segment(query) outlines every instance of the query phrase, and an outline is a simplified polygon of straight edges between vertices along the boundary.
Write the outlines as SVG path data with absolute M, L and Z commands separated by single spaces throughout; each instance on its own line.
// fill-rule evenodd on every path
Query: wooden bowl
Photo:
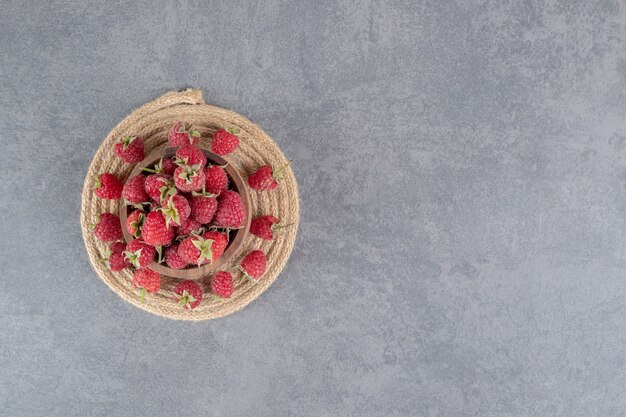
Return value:
M 247 236 L 251 220 L 251 206 L 247 188 L 244 181 L 233 165 L 227 163 L 224 158 L 205 149 L 201 149 L 206 156 L 209 163 L 218 164 L 224 166 L 230 181 L 230 188 L 239 193 L 245 210 L 246 216 L 243 228 L 231 230 L 229 234 L 229 242 L 223 255 L 213 263 L 209 263 L 199 266 L 190 266 L 180 270 L 169 268 L 165 263 L 161 264 L 154 260 L 148 267 L 163 275 L 184 280 L 196 280 L 205 276 L 217 269 L 238 251 Z M 129 178 L 145 172 L 141 170 L 146 167 L 150 167 L 157 163 L 161 158 L 169 158 L 174 156 L 177 148 L 166 148 L 153 151 L 131 171 Z M 130 206 L 121 205 L 119 215 L 121 220 L 124 237 L 127 243 L 135 239 L 128 232 L 125 225 L 129 214 L 134 209 Z

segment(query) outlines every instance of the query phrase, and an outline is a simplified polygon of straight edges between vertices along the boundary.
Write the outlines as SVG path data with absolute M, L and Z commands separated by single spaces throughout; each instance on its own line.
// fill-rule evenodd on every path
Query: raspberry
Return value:
M 96 195 L 101 198 L 115 200 L 120 198 L 122 194 L 123 185 L 113 174 L 109 173 L 100 174 L 95 183 L 94 190 Z
M 210 288 L 212 293 L 222 298 L 229 298 L 232 296 L 234 288 L 232 275 L 228 272 L 222 271 L 218 271 L 214 276 L 210 284 Z

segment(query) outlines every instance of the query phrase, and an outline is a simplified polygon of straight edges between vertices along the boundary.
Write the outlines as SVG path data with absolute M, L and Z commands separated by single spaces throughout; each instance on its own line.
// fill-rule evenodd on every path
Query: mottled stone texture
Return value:
M 626 4 L 615 1 L 270 1 L 142 2 L 96 1 L 4 1 L 0 6 L 0 210 L 0 271 L 0 414 L 8 416 L 462 416 L 529 416 L 606 417 L 626 415 Z M 202 88 L 208 102 L 238 111 L 264 127 L 294 162 L 301 192 L 302 218 L 296 249 L 282 276 L 261 298 L 233 317 L 203 323 L 182 323 L 154 317 L 125 303 L 94 275 L 83 248 L 78 222 L 82 182 L 92 156 L 106 133 L 131 110 L 164 92 L 191 86 Z

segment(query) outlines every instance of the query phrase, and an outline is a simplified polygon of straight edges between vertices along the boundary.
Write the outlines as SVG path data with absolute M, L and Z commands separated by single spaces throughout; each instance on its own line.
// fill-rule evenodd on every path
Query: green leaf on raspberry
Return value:
M 168 182 L 169 183 L 163 186 L 159 189 L 160 193 L 160 198 L 161 202 L 165 200 L 167 197 L 172 196 L 176 194 L 176 189 Z
M 183 121 L 180 125 L 180 126 L 177 131 L 177 133 L 186 133 L 187 131 L 187 124 L 184 122 Z
M 202 192 L 193 191 L 192 194 L 192 196 L 200 196 L 211 197 L 215 197 L 219 196 L 217 194 L 207 193 L 205 187 L 205 185 L 203 185 Z
M 160 208 L 165 218 L 166 223 L 166 227 L 169 227 L 171 222 L 173 222 L 180 225 L 180 219 L 179 212 L 174 203 L 173 199 L 170 199 L 166 206 Z
M 144 287 L 140 287 L 139 290 L 141 299 L 141 303 L 145 303 L 145 297 L 147 293 L 147 292 Z
M 210 264 L 212 261 L 212 245 L 214 241 L 210 239 L 205 239 L 199 236 L 193 240 L 193 245 L 200 251 L 200 255 L 198 259 L 198 267 L 202 264 L 204 260 L 208 260 Z
M 158 163 L 154 165 L 154 170 L 150 170 L 149 172 L 160 173 L 164 173 L 163 162 L 163 157 L 161 157 Z M 144 168 L 144 170 L 149 170 L 145 168 Z
M 294 160 L 289 160 L 287 163 L 281 166 L 280 166 L 273 171 L 273 177 L 276 179 L 283 179 L 283 172 L 293 161 Z
M 240 269 L 242 273 L 242 276 L 239 282 L 239 284 L 246 280 L 251 281 L 254 285 L 258 284 L 259 280 L 254 278 L 247 273 L 244 268 L 240 265 L 239 264 L 238 269 Z
M 106 247 L 104 251 L 103 256 L 99 259 L 103 262 L 105 262 L 109 261 L 109 259 L 112 253 L 109 247 Z
M 197 299 L 186 290 L 184 290 L 180 298 L 179 299 L 178 304 L 180 307 L 184 307 L 191 308 L 191 303 L 195 302 L 196 300 Z
M 138 136 L 125 136 L 122 138 L 122 142 L 124 146 L 124 149 L 127 149 L 130 145 L 137 137 Z
M 183 159 L 178 157 L 175 157 L 174 160 L 174 164 L 178 166 L 185 167 L 183 166 L 187 165 L 187 159 Z
M 139 248 L 136 252 L 124 251 L 123 253 L 125 258 L 136 268 L 140 268 L 140 264 L 139 259 L 141 255 L 143 248 Z
M 187 165 L 183 165 L 184 171 L 179 174 L 179 178 L 183 179 L 184 180 L 188 183 L 192 183 L 192 179 L 196 177 L 197 175 L 197 170 L 195 170 L 191 167 Z
M 157 262 L 160 263 L 164 262 L 163 261 L 163 246 L 159 245 L 160 246 L 156 246 L 156 250 L 158 254 L 158 258 Z

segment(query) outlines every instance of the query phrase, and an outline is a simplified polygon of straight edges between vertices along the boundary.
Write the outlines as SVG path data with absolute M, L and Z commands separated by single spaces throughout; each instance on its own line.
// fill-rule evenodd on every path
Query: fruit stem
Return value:
M 243 272 L 242 276 L 238 284 L 241 284 L 241 282 L 246 281 L 251 281 L 254 285 L 258 284 L 258 280 L 255 279 L 250 276 L 241 268 L 241 269 Z
M 274 172 L 273 174 L 274 178 L 278 178 L 276 179 L 282 178 L 281 173 L 281 172 L 289 166 L 293 161 L 294 160 L 290 160 L 285 164 L 283 165 L 278 167 Z

